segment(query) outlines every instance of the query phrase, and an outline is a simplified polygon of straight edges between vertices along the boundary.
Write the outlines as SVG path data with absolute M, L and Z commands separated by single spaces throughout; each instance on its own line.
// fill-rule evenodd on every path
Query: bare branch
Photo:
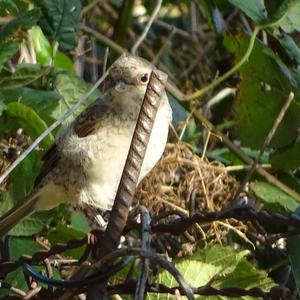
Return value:
M 136 55 L 137 50 L 140 45 L 146 37 L 151 27 L 159 12 L 162 4 L 162 0 L 158 0 L 155 8 L 142 34 L 133 46 L 131 50 L 131 53 L 134 55 Z

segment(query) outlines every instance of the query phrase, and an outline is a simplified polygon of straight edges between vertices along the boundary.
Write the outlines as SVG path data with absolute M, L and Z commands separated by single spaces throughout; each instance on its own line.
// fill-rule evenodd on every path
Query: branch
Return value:
M 134 55 L 136 55 L 137 50 L 140 45 L 146 37 L 152 25 L 160 10 L 162 2 L 162 0 L 157 0 L 157 3 L 155 8 L 142 34 L 133 46 L 131 50 L 131 53 Z

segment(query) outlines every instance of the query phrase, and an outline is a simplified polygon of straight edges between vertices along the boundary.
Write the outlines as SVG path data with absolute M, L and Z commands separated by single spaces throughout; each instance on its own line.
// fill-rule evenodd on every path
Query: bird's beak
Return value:
M 123 78 L 119 78 L 115 80 L 114 83 L 114 87 L 117 92 L 123 92 L 126 88 L 126 83 L 124 79 Z

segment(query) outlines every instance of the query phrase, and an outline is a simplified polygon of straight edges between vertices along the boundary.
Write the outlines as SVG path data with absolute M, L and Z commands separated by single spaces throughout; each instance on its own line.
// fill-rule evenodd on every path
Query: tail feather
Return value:
M 5 213 L 1 216 L 0 217 L 0 238 L 2 237 L 10 231 L 16 224 L 20 222 L 26 217 L 34 213 L 34 208 L 36 203 L 38 199 L 38 195 L 33 195 L 22 202 Z

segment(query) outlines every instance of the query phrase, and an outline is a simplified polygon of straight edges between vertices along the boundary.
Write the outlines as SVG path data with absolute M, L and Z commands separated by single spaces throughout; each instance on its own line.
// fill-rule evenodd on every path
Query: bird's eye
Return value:
M 141 79 L 140 77 L 141 82 L 146 83 L 147 82 L 149 78 L 148 73 L 144 73 L 141 77 Z

